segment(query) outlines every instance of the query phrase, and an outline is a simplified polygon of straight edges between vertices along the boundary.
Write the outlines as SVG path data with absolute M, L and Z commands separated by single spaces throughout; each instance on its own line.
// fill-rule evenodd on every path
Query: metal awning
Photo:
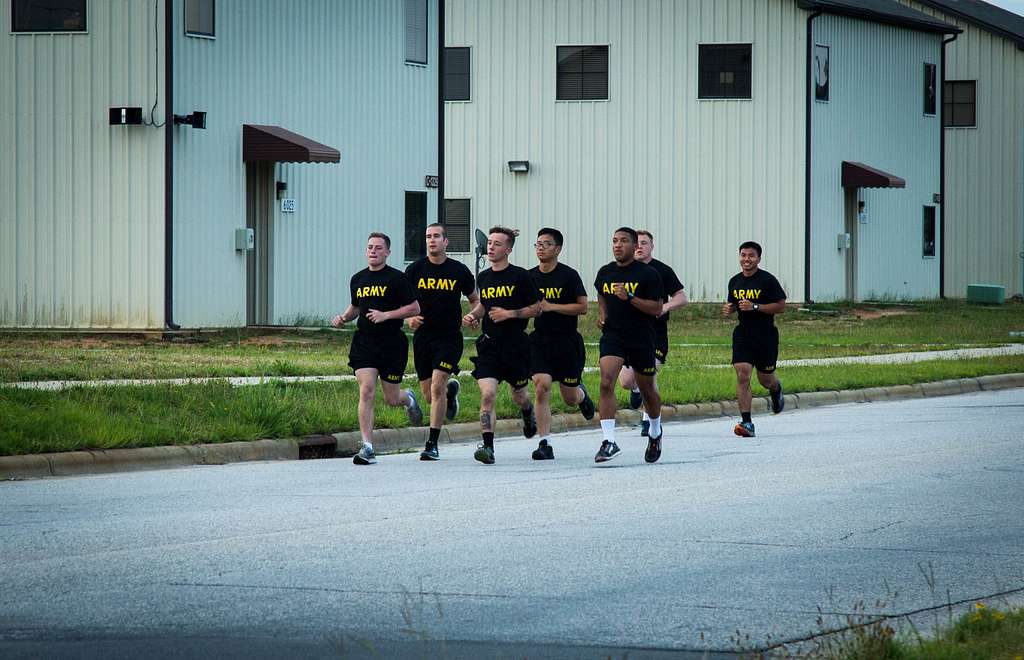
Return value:
M 312 163 L 340 163 L 340 151 L 278 126 L 243 124 L 243 162 L 289 162 Z
M 858 162 L 842 161 L 842 187 L 847 188 L 905 188 L 906 184 L 904 179 L 894 175 Z

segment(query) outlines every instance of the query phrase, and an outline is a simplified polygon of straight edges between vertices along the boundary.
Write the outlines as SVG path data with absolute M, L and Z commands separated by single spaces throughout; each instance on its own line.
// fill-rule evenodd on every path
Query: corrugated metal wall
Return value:
M 424 175 L 437 173 L 437 0 L 429 2 L 428 67 L 407 65 L 404 60 L 404 0 L 308 0 L 289 2 L 222 0 L 216 4 L 216 39 L 183 36 L 183 2 L 175 4 L 175 111 L 207 110 L 207 130 L 178 127 L 175 138 L 174 316 L 177 323 L 188 326 L 229 326 L 245 324 L 246 284 L 244 253 L 234 251 L 234 229 L 245 226 L 245 171 L 241 150 L 241 126 L 245 123 L 278 125 L 341 150 L 341 164 L 278 164 L 277 179 L 288 183 L 287 196 L 296 199 L 296 213 L 275 212 L 273 317 L 277 323 L 290 323 L 302 317 L 329 317 L 348 305 L 348 277 L 365 266 L 365 237 L 371 230 L 385 231 L 393 240 L 391 264 L 402 268 L 405 190 L 424 191 Z M 436 190 L 428 193 L 428 218 L 436 217 Z
M 10 2 L 0 12 L 0 151 L 0 295 L 0 327 L 154 328 L 163 326 L 163 176 L 164 132 L 149 126 L 109 127 L 107 110 L 112 106 L 142 106 L 146 117 L 163 88 L 163 2 L 135 0 L 93 0 L 87 3 L 87 34 L 11 34 Z M 164 120 L 163 102 L 156 106 L 156 120 Z
M 1024 293 L 1024 172 L 1024 53 L 1011 41 L 967 22 L 908 0 L 903 0 L 905 4 L 958 26 L 965 31 L 947 48 L 947 80 L 977 80 L 976 128 L 946 128 L 946 233 L 945 294 L 949 297 L 963 298 L 969 283 L 990 283 L 1004 285 L 1007 295 Z
M 580 269 L 589 286 L 599 266 L 611 260 L 610 235 L 615 226 L 626 225 L 651 229 L 656 237 L 656 256 L 673 265 L 694 300 L 723 300 L 728 278 L 738 271 L 737 248 L 742 240 L 755 239 L 765 246 L 763 266 L 780 278 L 793 300 L 803 295 L 804 50 L 806 13 L 789 0 L 446 0 L 446 45 L 471 47 L 471 102 L 446 102 L 446 198 L 471 197 L 473 226 L 481 229 L 500 223 L 519 228 L 525 237 L 516 245 L 513 260 L 526 266 L 535 262 L 532 244 L 537 229 L 548 224 L 561 229 L 567 238 L 562 260 Z M 753 100 L 697 101 L 698 43 L 749 42 L 753 44 Z M 609 44 L 609 101 L 555 102 L 556 45 Z M 509 173 L 507 160 L 529 159 L 529 174 Z
M 844 231 L 844 190 L 841 185 L 841 161 L 860 162 L 906 179 L 905 189 L 862 189 L 868 221 L 856 227 L 857 299 L 893 298 L 902 299 L 934 298 L 939 296 L 939 258 L 922 257 L 923 206 L 934 206 L 932 195 L 940 190 L 940 116 L 923 113 L 924 62 L 941 65 L 941 36 L 837 16 L 824 15 L 814 20 L 814 43 L 830 46 L 830 101 L 812 103 L 812 299 L 831 300 L 846 298 L 845 250 L 837 249 L 837 235 Z M 942 109 L 940 92 L 937 108 Z

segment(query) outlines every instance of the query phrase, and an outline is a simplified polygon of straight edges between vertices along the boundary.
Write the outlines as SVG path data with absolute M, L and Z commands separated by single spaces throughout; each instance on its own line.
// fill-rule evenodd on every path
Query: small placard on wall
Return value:
M 283 198 L 280 200 L 281 204 L 281 213 L 294 213 L 296 209 L 296 204 L 294 198 Z
M 425 175 L 425 188 L 439 188 L 439 175 Z

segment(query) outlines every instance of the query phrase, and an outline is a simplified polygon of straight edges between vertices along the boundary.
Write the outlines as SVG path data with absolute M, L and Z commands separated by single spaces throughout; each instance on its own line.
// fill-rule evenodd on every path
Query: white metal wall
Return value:
M 365 264 L 365 235 L 376 229 L 393 237 L 391 264 L 402 268 L 405 191 L 424 191 L 424 175 L 437 173 L 437 0 L 429 2 L 427 67 L 404 64 L 404 0 L 297 1 L 293 2 L 222 0 L 216 4 L 216 39 L 184 36 L 182 1 L 175 3 L 175 110 L 180 114 L 202 109 L 208 112 L 206 131 L 178 127 L 175 138 L 174 193 L 174 321 L 183 326 L 232 326 L 245 324 L 246 284 L 244 255 L 234 251 L 233 230 L 245 226 L 245 168 L 240 147 L 243 123 L 278 125 L 341 150 L 341 164 L 277 164 L 277 178 L 288 183 L 287 196 L 296 199 L 297 212 L 289 214 L 275 210 L 273 317 L 277 323 L 290 323 L 302 317 L 329 317 L 348 305 L 348 278 Z M 436 190 L 428 193 L 428 221 L 436 216 Z
M 903 0 L 905 4 L 963 28 L 963 33 L 947 47 L 947 80 L 977 80 L 976 128 L 946 128 L 946 233 L 945 294 L 949 297 L 964 297 L 969 283 L 1003 284 L 1008 296 L 1024 292 L 1024 153 L 1024 53 L 1011 41 L 968 22 L 909 0 Z
M 446 0 L 445 45 L 471 47 L 471 101 L 445 103 L 445 198 L 470 197 L 473 227 L 485 229 L 499 223 L 519 228 L 525 236 L 516 246 L 512 260 L 525 265 L 534 263 L 533 236 L 542 225 L 559 227 L 567 237 L 562 259 L 580 269 L 589 286 L 599 266 L 611 260 L 609 235 L 619 225 L 649 228 L 656 236 L 656 255 L 675 267 L 693 299 L 723 300 L 728 278 L 738 271 L 737 248 L 743 240 L 758 240 L 765 248 L 763 266 L 779 278 L 793 300 L 803 296 L 805 12 L 789 0 Z M 697 44 L 718 42 L 753 43 L 753 100 L 703 101 L 697 100 Z M 555 102 L 556 45 L 609 44 L 609 101 Z M 507 160 L 529 159 L 529 174 L 510 174 Z
M 812 298 L 819 301 L 846 298 L 845 251 L 837 249 L 837 235 L 844 231 L 844 190 L 841 185 L 841 161 L 861 162 L 906 179 L 905 189 L 862 189 L 868 221 L 857 226 L 857 297 L 863 299 L 893 298 L 904 299 L 934 298 L 939 296 L 939 258 L 922 257 L 923 205 L 934 206 L 932 195 L 940 190 L 940 116 L 923 113 L 924 63 L 941 65 L 941 36 L 833 15 L 823 15 L 814 20 L 814 42 L 830 46 L 830 101 L 812 103 Z M 941 243 L 936 219 L 936 256 Z M 936 108 L 941 109 L 941 89 Z
M 163 1 L 93 0 L 87 3 L 87 33 L 11 34 L 10 2 L 0 12 L 0 183 L 0 298 L 0 327 L 154 328 L 163 326 L 164 131 L 149 126 L 109 127 L 107 110 L 112 106 L 143 106 L 145 120 L 163 88 Z M 156 106 L 156 121 L 164 120 L 163 101 Z

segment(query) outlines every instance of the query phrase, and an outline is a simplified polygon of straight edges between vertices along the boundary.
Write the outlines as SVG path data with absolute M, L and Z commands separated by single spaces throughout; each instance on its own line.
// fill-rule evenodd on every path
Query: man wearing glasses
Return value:
M 550 402 L 552 382 L 558 382 L 562 399 L 567 405 L 576 406 L 587 420 L 594 418 L 595 406 L 584 387 L 581 378 L 585 360 L 585 349 L 582 337 L 577 330 L 577 317 L 588 313 L 588 300 L 582 279 L 576 270 L 558 261 L 564 237 L 558 229 L 543 228 L 539 231 L 535 248 L 539 264 L 529 271 L 540 295 L 541 315 L 534 320 L 534 332 L 530 335 L 531 347 L 530 373 L 535 387 L 535 410 L 540 441 L 532 456 L 533 460 L 550 460 L 555 457 L 550 440 L 551 415 Z

